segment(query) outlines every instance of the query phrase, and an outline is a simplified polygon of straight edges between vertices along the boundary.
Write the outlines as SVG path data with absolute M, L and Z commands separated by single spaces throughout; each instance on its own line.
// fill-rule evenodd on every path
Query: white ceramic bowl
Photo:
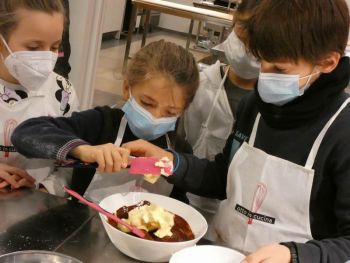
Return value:
M 195 262 L 206 263 L 213 263 L 211 262 L 220 263 L 240 263 L 245 257 L 244 255 L 234 250 L 225 247 L 209 245 L 199 245 L 201 246 L 196 246 L 184 249 L 175 253 L 171 258 L 169 263 L 191 263 Z
M 24 251 L 19 251 L 3 255 L 0 256 L 0 263 L 11 263 L 15 262 L 26 263 L 53 263 L 51 262 L 60 263 L 83 263 L 83 262 L 75 258 L 59 253 L 51 251 L 31 250 L 22 250 Z
M 138 260 L 149 262 L 168 262 L 172 254 L 184 248 L 194 246 L 205 234 L 208 226 L 206 221 L 200 213 L 190 206 L 186 204 L 166 196 L 149 193 L 139 192 L 130 192 L 128 193 L 116 194 L 106 197 L 100 202 L 100 206 L 106 210 L 113 213 L 122 206 L 126 206 L 133 205 L 143 200 L 146 200 L 156 204 L 171 212 L 183 217 L 189 224 L 195 236 L 194 240 L 179 242 L 162 242 L 146 240 L 125 233 L 110 225 L 107 220 L 106 216 L 100 214 L 104 227 L 111 241 L 120 251 L 129 256 Z

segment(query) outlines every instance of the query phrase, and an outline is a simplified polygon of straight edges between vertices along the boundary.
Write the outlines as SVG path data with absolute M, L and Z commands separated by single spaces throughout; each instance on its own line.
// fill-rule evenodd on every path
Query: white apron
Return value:
M 228 138 L 223 138 L 214 133 L 217 130 L 210 129 L 210 125 L 214 127 L 221 124 L 215 123 L 213 116 L 218 103 L 219 97 L 224 95 L 227 99 L 226 93 L 224 89 L 224 84 L 227 77 L 229 71 L 229 67 L 227 67 L 225 74 L 222 80 L 216 93 L 210 110 L 207 118 L 205 122 L 201 124 L 199 136 L 196 142 L 193 147 L 193 152 L 197 157 L 202 158 L 212 158 L 218 153 L 222 151 L 224 144 L 218 142 L 217 137 L 221 140 Z M 232 113 L 230 107 L 228 112 Z M 228 106 L 230 105 L 225 105 Z
M 221 79 L 220 63 L 218 62 L 205 72 L 201 73 L 203 78 L 199 88 L 193 101 L 184 114 L 184 127 L 186 135 L 186 140 L 192 145 L 194 155 L 200 158 L 204 158 L 213 159 L 216 154 L 222 151 L 225 145 L 227 138 L 231 134 L 234 121 L 234 118 L 227 97 L 224 87 L 224 84 L 228 74 L 229 67 L 227 67 L 224 77 Z
M 259 149 L 254 148 L 254 144 L 260 117 L 260 113 L 258 114 L 248 143 L 244 142 L 234 156 L 229 168 L 227 183 L 227 199 L 222 202 L 217 215 L 214 220 L 214 225 L 216 237 L 215 241 L 238 250 L 244 253 L 250 253 L 263 246 L 273 243 L 277 243 L 286 241 L 305 242 L 312 239 L 309 211 L 310 198 L 314 174 L 313 165 L 320 145 L 327 131 L 344 107 L 350 102 L 350 97 L 343 104 L 321 131 L 314 143 L 304 167 L 286 160 L 270 155 Z
M 199 135 L 193 147 L 193 152 L 195 156 L 202 158 L 213 159 L 217 153 L 221 152 L 228 137 L 232 130 L 233 120 L 234 120 L 232 112 L 228 102 L 226 93 L 224 89 L 224 84 L 229 71 L 229 67 L 227 67 L 225 74 L 221 81 L 214 98 L 212 101 L 212 106 L 204 123 L 201 124 Z M 191 193 L 187 193 L 187 196 L 191 205 L 201 212 L 207 221 L 209 230 L 206 235 L 205 238 L 212 240 L 210 229 L 213 227 L 212 222 L 214 216 L 217 212 L 220 204 L 220 200 L 203 197 Z M 223 119 L 222 121 L 215 119 L 216 115 L 220 113 L 219 108 L 228 115 L 224 116 L 227 122 L 226 124 Z M 189 123 L 186 133 L 192 129 L 197 127 L 190 127 Z M 229 127 L 229 130 L 225 129 L 220 129 L 220 127 Z M 192 114 L 190 112 L 186 114 Z
M 116 173 L 102 174 L 96 173 L 85 194 L 86 197 L 96 202 L 100 201 L 105 197 L 115 193 L 132 192 L 149 192 L 169 196 L 172 190 L 173 185 L 168 183 L 164 177 L 160 177 L 156 183 L 152 184 L 144 180 L 143 175 L 133 175 L 129 174 L 128 169 L 123 169 Z M 127 120 L 124 115 L 121 120 L 116 140 L 114 144 L 118 147 L 121 145 L 127 124 Z M 167 147 L 170 147 L 170 142 L 167 134 L 166 133 Z
M 48 78 L 39 90 L 35 92 L 29 92 L 19 85 L 12 84 L 0 79 L 0 163 L 4 163 L 24 169 L 33 177 L 36 179 L 36 187 L 41 183 L 47 186 L 44 182 L 49 176 L 53 170 L 53 162 L 48 160 L 38 159 L 28 159 L 16 152 L 10 139 L 13 131 L 17 125 L 30 118 L 42 116 L 70 116 L 73 111 L 77 110 L 78 102 L 73 86 L 69 81 L 53 72 L 52 72 Z M 49 193 L 54 193 L 49 189 Z M 52 185 L 55 182 L 51 180 Z
M 11 141 L 11 136 L 15 128 L 22 122 L 30 118 L 48 114 L 44 96 L 37 96 L 23 99 L 14 104 L 9 103 L 0 103 L 0 111 L 2 115 L 0 119 L 0 162 L 26 170 L 30 175 L 36 179 L 36 186 L 47 177 L 53 169 L 53 162 L 49 160 L 35 159 L 28 159 L 16 152 Z

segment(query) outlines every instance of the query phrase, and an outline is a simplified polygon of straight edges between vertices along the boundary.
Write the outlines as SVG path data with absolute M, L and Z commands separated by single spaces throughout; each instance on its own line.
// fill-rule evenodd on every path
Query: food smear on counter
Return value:
M 137 204 L 129 206 L 124 206 L 118 209 L 115 214 L 120 218 L 129 224 L 134 226 L 141 230 L 146 234 L 144 239 L 163 242 L 177 242 L 186 241 L 194 239 L 194 235 L 188 223 L 180 216 L 170 212 L 159 206 L 148 201 L 142 201 Z M 133 235 L 129 230 L 122 225 L 118 224 L 112 220 L 108 220 L 109 223 L 118 229 L 126 233 Z

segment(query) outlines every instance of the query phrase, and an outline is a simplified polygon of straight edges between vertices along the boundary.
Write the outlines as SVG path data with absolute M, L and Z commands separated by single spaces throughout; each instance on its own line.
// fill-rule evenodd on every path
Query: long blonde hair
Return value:
M 7 41 L 11 32 L 17 27 L 18 21 L 17 10 L 21 8 L 29 10 L 40 11 L 50 14 L 56 13 L 60 13 L 64 15 L 65 11 L 61 0 L 0 0 L 0 32 Z

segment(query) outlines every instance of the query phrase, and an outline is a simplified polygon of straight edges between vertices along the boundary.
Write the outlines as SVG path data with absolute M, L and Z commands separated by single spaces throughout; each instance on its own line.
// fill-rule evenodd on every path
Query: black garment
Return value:
M 85 192 L 92 180 L 96 172 L 96 169 L 90 168 L 74 168 L 72 174 L 72 176 L 70 188 L 81 195 L 84 195 Z M 74 199 L 77 200 L 79 199 Z
M 251 90 L 247 90 L 240 87 L 231 81 L 229 77 L 227 77 L 225 81 L 224 86 L 227 97 L 231 110 L 232 113 L 235 119 L 237 118 L 237 110 L 239 103 L 244 96 L 251 92 Z M 225 68 L 221 67 L 220 66 L 220 70 L 222 78 L 224 77 L 225 73 Z
M 69 5 L 69 0 L 62 0 L 65 10 L 65 26 L 62 38 L 62 41 L 59 50 L 59 56 L 56 63 L 54 70 L 56 73 L 68 79 L 69 78 L 68 76 L 71 70 L 71 67 L 69 63 L 70 53 L 71 55 L 71 50 L 69 38 L 69 33 L 70 21 L 69 14 L 70 16 Z
M 120 122 L 125 113 L 118 109 L 113 109 L 106 106 L 80 112 L 74 112 L 71 117 L 67 118 L 61 117 L 57 118 L 47 117 L 42 117 L 30 119 L 20 124 L 12 136 L 12 142 L 20 153 L 30 158 L 65 159 L 70 151 L 78 145 L 86 144 L 97 145 L 115 142 L 119 128 Z M 95 169 L 82 168 L 74 171 L 73 187 L 81 193 L 85 191 L 95 172 Z M 179 138 L 175 136 L 175 132 L 168 133 L 173 148 L 177 151 L 191 153 L 191 148 Z M 139 139 L 132 132 L 127 124 L 122 142 L 123 143 Z M 150 142 L 162 148 L 168 148 L 165 135 Z M 186 202 L 185 196 L 181 196 L 180 191 L 175 191 L 171 196 Z M 81 180 L 76 176 L 80 176 Z
M 108 143 L 115 143 L 120 122 L 124 114 L 120 109 L 113 109 L 106 106 L 80 112 L 74 112 L 71 117 L 67 118 L 61 117 L 56 118 L 48 117 L 41 117 L 30 119 L 20 124 L 12 136 L 12 142 L 20 153 L 30 158 L 65 159 L 70 151 L 78 145 L 84 144 L 97 145 Z M 123 143 L 139 139 L 130 131 L 129 125 L 127 125 L 122 142 Z M 165 148 L 167 147 L 165 135 L 151 142 L 160 147 Z
M 224 199 L 226 195 L 227 169 L 235 151 L 234 145 L 239 145 L 248 140 L 258 111 L 262 116 L 259 125 L 254 146 L 269 154 L 282 158 L 300 165 L 305 165 L 307 157 L 316 138 L 326 123 L 335 113 L 348 96 L 344 91 L 349 81 L 349 75 L 350 69 L 349 58 L 345 57 L 340 60 L 336 69 L 329 74 L 322 74 L 302 96 L 280 107 L 265 103 L 261 99 L 257 91 L 246 96 L 240 104 L 233 134 L 229 138 L 222 154 L 218 154 L 214 162 L 198 159 L 193 156 L 180 154 L 180 162 L 179 169 L 168 180 L 183 189 L 205 196 Z M 318 151 L 313 168 L 315 172 L 310 201 L 310 222 L 313 239 L 304 244 L 296 243 L 299 263 L 343 263 L 350 259 L 350 104 L 340 114 L 326 134 Z
M 124 18 L 123 23 L 123 32 L 127 32 L 128 31 L 131 20 L 132 6 L 133 8 L 132 2 L 131 0 L 127 0 L 126 2 Z

